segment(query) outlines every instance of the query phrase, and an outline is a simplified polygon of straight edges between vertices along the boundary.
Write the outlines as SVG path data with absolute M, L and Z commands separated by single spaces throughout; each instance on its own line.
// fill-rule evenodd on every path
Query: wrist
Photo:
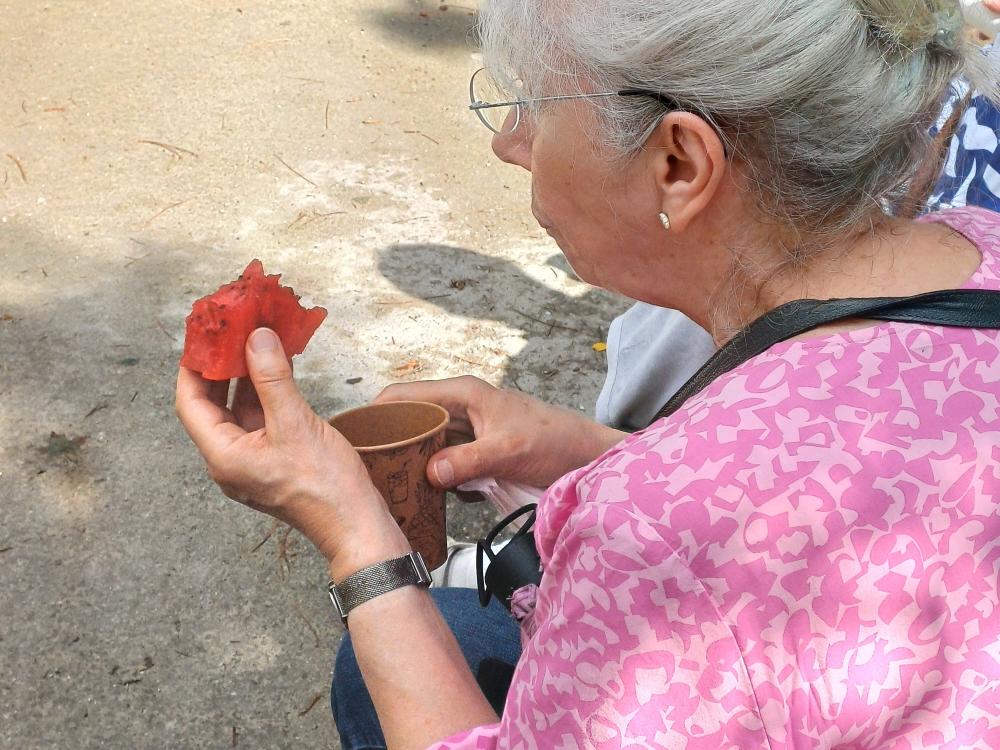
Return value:
M 393 521 L 392 529 L 386 529 L 384 533 L 369 537 L 344 540 L 344 544 L 333 554 L 327 558 L 329 578 L 338 583 L 362 569 L 385 561 L 401 557 L 412 551 L 412 547 Z
M 573 414 L 580 422 L 575 433 L 577 437 L 577 466 L 584 466 L 593 461 L 626 438 L 628 434 L 582 416 L 578 414 Z
M 593 434 L 594 449 L 595 453 L 594 457 L 601 455 L 628 437 L 630 433 L 623 431 L 596 422 L 594 423 L 598 428 Z
M 370 482 L 366 481 L 356 488 L 335 490 L 328 489 L 325 495 L 327 502 L 313 504 L 311 511 L 286 520 L 303 532 L 327 562 L 331 578 L 338 581 L 364 567 L 411 552 L 411 546 L 390 513 L 382 497 Z M 336 503 L 329 502 L 330 491 L 340 495 Z
M 365 567 L 404 555 L 412 550 L 411 545 L 390 513 L 382 497 L 371 487 L 374 497 L 371 502 L 356 502 L 351 504 L 353 512 L 350 523 L 342 526 L 336 537 L 327 540 L 319 549 L 328 562 L 328 569 L 331 579 L 338 582 Z

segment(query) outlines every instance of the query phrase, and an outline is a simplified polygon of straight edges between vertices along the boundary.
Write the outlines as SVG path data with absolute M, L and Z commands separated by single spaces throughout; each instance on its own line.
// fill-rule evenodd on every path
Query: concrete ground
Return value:
M 324 565 L 303 540 L 220 495 L 173 415 L 173 385 L 189 303 L 235 276 L 253 256 L 331 314 L 296 367 L 301 386 L 319 413 L 329 414 L 363 402 L 391 381 L 470 374 L 589 411 L 603 374 L 603 356 L 591 349 L 623 304 L 574 280 L 528 212 L 528 176 L 493 159 L 486 132 L 464 108 L 475 49 L 469 33 L 475 8 L 407 0 L 306 2 L 302 0 L 62 0 L 0 0 L 0 492 L 0 748 L 338 748 L 327 700 L 331 662 L 342 633 L 324 596 Z M 451 534 L 472 537 L 492 522 L 487 508 L 451 503 Z

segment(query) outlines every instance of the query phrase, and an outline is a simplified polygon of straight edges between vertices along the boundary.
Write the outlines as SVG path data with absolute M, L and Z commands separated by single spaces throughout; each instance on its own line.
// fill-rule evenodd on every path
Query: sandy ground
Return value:
M 220 496 L 173 415 L 173 383 L 188 305 L 259 258 L 331 315 L 296 366 L 301 386 L 318 412 L 328 414 L 363 402 L 393 380 L 473 374 L 577 408 L 591 410 L 605 363 L 591 347 L 624 304 L 571 279 L 554 246 L 534 225 L 527 206 L 528 176 L 493 159 L 487 133 L 464 108 L 468 76 L 477 65 L 469 32 L 473 8 L 398 0 L 379 2 L 43 0 L 0 0 L 0 429 L 0 748 L 210 748 L 339 747 L 327 703 L 330 665 L 342 632 L 325 599 L 323 564 L 302 539 Z M 472 537 L 492 520 L 485 508 L 450 505 L 451 534 Z

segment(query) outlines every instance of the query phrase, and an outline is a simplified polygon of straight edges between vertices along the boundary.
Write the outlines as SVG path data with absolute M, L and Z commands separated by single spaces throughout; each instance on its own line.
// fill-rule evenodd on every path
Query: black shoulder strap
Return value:
M 943 326 L 990 329 L 1000 329 L 1000 291 L 984 290 L 945 290 L 910 297 L 818 300 L 800 300 L 787 303 L 767 313 L 739 332 L 708 361 L 658 412 L 653 422 L 670 415 L 714 380 L 774 345 L 825 324 L 852 318 L 860 318 Z

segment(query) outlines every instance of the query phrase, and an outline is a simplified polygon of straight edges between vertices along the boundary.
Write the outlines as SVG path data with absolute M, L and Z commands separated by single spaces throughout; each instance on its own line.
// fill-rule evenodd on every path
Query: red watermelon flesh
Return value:
M 328 313 L 323 307 L 304 308 L 292 289 L 279 284 L 280 274 L 265 275 L 261 261 L 254 259 L 237 280 L 223 286 L 213 294 L 196 300 L 186 321 L 184 349 L 180 364 L 211 380 L 227 380 L 248 375 L 245 357 L 245 344 L 250 334 L 259 327 L 269 327 L 277 333 L 287 356 L 299 355 Z

